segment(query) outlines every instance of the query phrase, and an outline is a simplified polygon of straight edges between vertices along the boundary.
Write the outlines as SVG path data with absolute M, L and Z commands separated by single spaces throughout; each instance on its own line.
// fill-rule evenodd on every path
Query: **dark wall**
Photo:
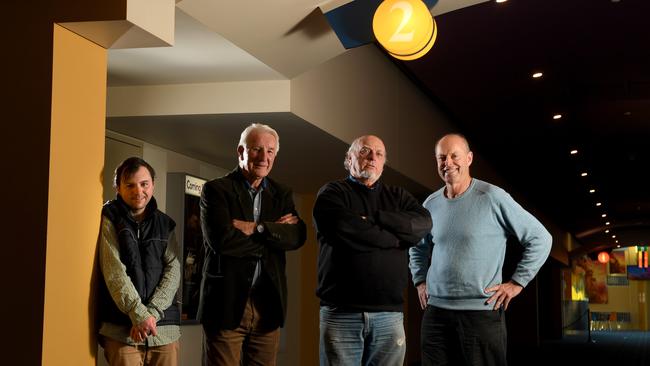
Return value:
M 3 194 L 3 263 L 0 270 L 0 276 L 5 281 L 2 287 L 5 294 L 2 304 L 3 325 L 11 337 L 5 337 L 3 348 L 12 351 L 6 354 L 20 356 L 20 361 L 13 362 L 5 360 L 5 364 L 40 365 L 42 352 L 44 288 L 47 227 L 51 100 L 53 23 L 51 17 L 53 3 L 48 1 L 34 5 L 30 0 L 4 3 L 6 17 L 2 23 L 3 45 L 2 69 L 4 93 L 2 107 L 4 117 L 2 132 L 3 142 L 0 146 L 0 154 L 3 158 L 2 188 Z

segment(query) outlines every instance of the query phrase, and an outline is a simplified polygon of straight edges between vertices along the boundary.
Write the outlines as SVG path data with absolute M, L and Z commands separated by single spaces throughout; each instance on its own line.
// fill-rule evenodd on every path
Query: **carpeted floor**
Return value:
M 588 342 L 588 334 L 565 336 L 563 340 L 543 342 L 538 348 L 523 350 L 510 350 L 509 366 L 545 365 L 560 366 L 564 365 L 607 366 L 621 365 L 630 366 L 650 366 L 650 332 L 632 331 L 620 331 L 614 332 L 596 331 L 591 334 L 592 342 Z

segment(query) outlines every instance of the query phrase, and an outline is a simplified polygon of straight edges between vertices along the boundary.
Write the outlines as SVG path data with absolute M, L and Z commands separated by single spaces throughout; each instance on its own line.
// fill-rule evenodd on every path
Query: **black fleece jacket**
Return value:
M 420 205 L 410 193 L 399 187 L 385 185 L 379 180 L 371 189 L 350 178 L 343 180 L 331 182 L 320 188 L 313 211 L 319 245 L 317 294 L 321 300 L 321 305 L 333 306 L 344 311 L 402 311 L 403 293 L 408 283 L 408 248 L 414 245 L 430 231 L 432 224 L 429 212 Z

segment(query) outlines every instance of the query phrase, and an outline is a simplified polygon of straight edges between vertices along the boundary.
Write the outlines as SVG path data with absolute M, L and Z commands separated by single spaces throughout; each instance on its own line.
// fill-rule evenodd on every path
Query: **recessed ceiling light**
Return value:
M 622 245 L 617 245 L 617 248 L 620 248 L 621 246 Z M 619 242 L 617 241 L 616 241 L 617 243 Z
M 601 217 L 605 218 L 607 215 L 608 214 L 602 214 Z
M 588 173 L 587 172 L 583 172 L 582 171 L 581 176 L 584 177 L 588 176 Z
M 570 153 L 571 155 L 575 155 L 578 154 L 578 150 L 574 149 L 575 150 L 571 150 Z
M 560 114 L 556 114 L 551 117 L 555 120 L 561 119 L 562 117 L 562 115 Z
M 590 188 L 589 193 L 595 193 L 595 189 L 591 189 Z
M 609 233 L 610 231 L 608 228 L 606 231 L 605 229 L 605 233 Z
M 610 222 L 609 221 L 604 224 L 606 225 L 610 225 Z
M 616 237 L 616 235 L 612 235 L 612 238 L 615 239 Z
M 508 1 L 506 0 L 495 0 L 497 4 L 498 3 L 502 3 Z
M 544 75 L 543 74 L 542 72 L 536 72 L 532 74 L 532 77 L 535 78 L 540 78 Z
M 596 205 L 598 207 L 602 205 L 602 203 L 601 202 L 597 202 Z

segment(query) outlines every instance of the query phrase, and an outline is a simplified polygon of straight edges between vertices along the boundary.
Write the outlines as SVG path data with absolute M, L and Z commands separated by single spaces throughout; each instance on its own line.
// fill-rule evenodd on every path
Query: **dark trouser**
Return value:
M 450 310 L 439 308 L 429 305 L 426 309 L 422 321 L 421 332 L 422 366 L 449 366 L 503 366 L 507 365 L 506 357 L 507 339 L 504 310 L 470 311 Z

